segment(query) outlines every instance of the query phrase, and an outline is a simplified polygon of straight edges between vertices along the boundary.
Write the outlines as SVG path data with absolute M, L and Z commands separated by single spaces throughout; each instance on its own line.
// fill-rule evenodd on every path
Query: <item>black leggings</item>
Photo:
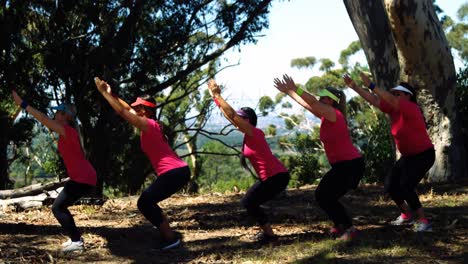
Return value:
M 268 221 L 267 217 L 263 210 L 260 207 L 261 204 L 274 198 L 278 194 L 283 191 L 287 187 L 290 177 L 289 172 L 282 172 L 270 177 L 264 181 L 258 181 L 251 187 L 249 189 L 244 197 L 241 201 L 242 205 L 246 208 L 248 215 L 254 219 L 259 225 L 265 225 Z
M 414 211 L 422 207 L 415 189 L 417 185 L 429 170 L 432 166 L 435 160 L 435 150 L 432 148 L 421 153 L 410 156 L 403 156 L 396 162 L 391 171 L 387 176 L 385 182 L 385 190 L 391 197 L 394 202 L 399 206 L 400 206 L 406 201 L 410 208 Z
M 323 177 L 318 186 L 315 192 L 316 199 L 319 205 L 333 222 L 336 227 L 341 226 L 345 229 L 347 229 L 352 226 L 352 221 L 343 205 L 339 202 L 339 198 L 346 194 L 351 189 L 355 189 L 363 175 L 365 166 L 364 163 L 364 159 L 361 157 L 353 160 L 338 162 L 331 165 L 332 167 Z
M 67 207 L 72 206 L 76 202 L 84 195 L 90 193 L 94 188 L 94 186 L 86 184 L 79 183 L 74 181 L 68 181 L 65 185 L 63 189 L 55 200 L 52 206 L 52 211 L 54 215 L 58 221 L 65 230 L 72 241 L 80 241 L 81 234 L 77 228 L 74 221 L 73 217 Z
M 139 210 L 154 226 L 159 227 L 163 221 L 162 212 L 161 208 L 156 204 L 159 202 L 169 197 L 184 187 L 190 181 L 190 170 L 188 166 L 173 169 L 158 176 L 156 180 L 145 190 L 143 192 L 139 198 L 137 204 Z

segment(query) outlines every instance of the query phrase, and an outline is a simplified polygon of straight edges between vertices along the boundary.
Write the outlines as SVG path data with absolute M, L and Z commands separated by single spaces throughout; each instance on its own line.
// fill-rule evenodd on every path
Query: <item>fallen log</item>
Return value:
M 45 183 L 39 183 L 31 185 L 16 189 L 6 190 L 1 190 L 0 193 L 0 199 L 8 199 L 28 196 L 32 196 L 43 193 L 46 191 L 54 190 L 65 185 L 65 184 L 69 179 L 70 178 L 66 178 L 61 181 L 56 181 Z

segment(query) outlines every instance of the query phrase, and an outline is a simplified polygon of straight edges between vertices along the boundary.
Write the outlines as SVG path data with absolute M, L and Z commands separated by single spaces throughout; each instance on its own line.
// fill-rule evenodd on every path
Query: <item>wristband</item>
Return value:
M 28 103 L 27 102 L 23 100 L 20 105 L 22 109 L 26 109 L 28 105 Z
M 375 83 L 373 83 L 371 82 L 368 87 L 372 92 L 374 90 L 376 86 Z
M 217 106 L 218 106 L 219 108 L 220 104 L 217 98 L 213 98 L 214 102 L 216 105 Z
M 296 92 L 298 96 L 302 96 L 302 95 L 304 91 L 300 88 L 298 87 L 296 90 Z

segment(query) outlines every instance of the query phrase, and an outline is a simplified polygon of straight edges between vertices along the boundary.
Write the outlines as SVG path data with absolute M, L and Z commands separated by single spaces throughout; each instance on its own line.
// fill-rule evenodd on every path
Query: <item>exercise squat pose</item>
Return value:
M 243 167 L 248 168 L 245 159 L 247 157 L 255 170 L 259 180 L 247 191 L 245 197 L 241 200 L 242 204 L 246 209 L 249 216 L 256 220 L 262 231 L 252 238 L 262 244 L 275 242 L 279 239 L 272 229 L 267 216 L 260 206 L 262 204 L 272 199 L 286 188 L 290 179 L 289 172 L 279 160 L 273 155 L 262 130 L 256 127 L 257 123 L 257 116 L 254 110 L 248 107 L 243 107 L 236 111 L 225 101 L 221 95 L 221 89 L 214 80 L 210 80 L 208 84 L 209 91 L 214 100 L 224 115 L 237 129 L 244 134 L 241 155 L 241 162 Z
M 413 222 L 414 217 L 416 221 L 414 227 L 416 231 L 432 231 L 432 226 L 428 219 L 425 217 L 423 209 L 415 189 L 418 184 L 432 166 L 435 160 L 435 152 L 434 147 L 428 135 L 424 118 L 419 107 L 416 102 L 415 89 L 407 83 L 401 83 L 387 91 L 375 85 L 366 74 L 362 73 L 360 75 L 364 85 L 368 87 L 371 91 L 360 88 L 356 84 L 348 75 L 344 76 L 345 83 L 371 104 L 390 116 L 391 120 L 391 132 L 398 150 L 401 154 L 401 158 L 396 162 L 391 171 L 387 176 L 385 182 L 385 190 L 391 197 L 401 212 L 397 219 L 390 223 L 394 225 L 400 225 Z M 416 217 L 412 216 L 416 213 Z
M 79 230 L 76 226 L 73 217 L 67 208 L 72 205 L 84 195 L 91 193 L 96 184 L 96 171 L 90 163 L 85 157 L 80 142 L 79 134 L 76 128 L 75 117 L 76 113 L 74 105 L 64 103 L 52 108 L 56 111 L 53 120 L 46 115 L 30 105 L 25 101 L 14 91 L 12 93 L 15 103 L 20 106 L 34 117 L 42 124 L 59 135 L 58 146 L 58 150 L 64 162 L 70 180 L 65 185 L 63 189 L 55 200 L 52 206 L 52 210 L 55 217 L 69 236 L 69 240 L 62 244 L 62 252 L 81 251 L 84 249 L 84 241 Z
M 364 160 L 358 150 L 352 143 L 349 133 L 346 120 L 346 99 L 343 92 L 331 87 L 324 89 L 319 92 L 320 99 L 318 100 L 312 95 L 296 86 L 292 78 L 288 75 L 284 75 L 282 80 L 276 78 L 273 83 L 277 89 L 289 96 L 302 106 L 321 119 L 320 134 L 320 139 L 322 142 L 331 168 L 322 178 L 315 192 L 316 199 L 319 205 L 333 222 L 334 224 L 330 231 L 334 236 L 338 236 L 340 240 L 352 240 L 357 234 L 357 229 L 352 225 L 352 220 L 343 205 L 339 202 L 339 198 L 343 196 L 351 189 L 356 189 L 364 172 Z
M 160 124 L 154 119 L 156 104 L 154 99 L 148 95 L 139 96 L 130 106 L 125 102 L 112 94 L 110 85 L 96 77 L 95 81 L 97 88 L 115 111 L 124 119 L 132 125 L 140 130 L 140 138 L 142 151 L 146 154 L 157 174 L 157 178 L 140 196 L 137 204 L 140 211 L 160 232 L 162 240 L 157 247 L 162 250 L 170 249 L 181 245 L 181 240 L 171 228 L 167 217 L 157 203 L 164 200 L 183 188 L 187 184 L 190 179 L 190 170 L 186 162 L 179 158 L 175 152 L 171 149 L 164 136 Z

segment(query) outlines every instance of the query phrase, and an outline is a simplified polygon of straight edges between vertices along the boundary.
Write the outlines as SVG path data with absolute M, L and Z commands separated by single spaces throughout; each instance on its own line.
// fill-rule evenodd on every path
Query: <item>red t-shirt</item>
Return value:
M 243 155 L 248 158 L 250 162 L 254 168 L 257 174 L 260 178 L 263 181 L 270 177 L 282 172 L 289 172 L 284 166 L 273 154 L 265 138 L 263 131 L 253 126 L 252 132 L 253 132 L 252 136 L 244 135 L 244 142 Z
M 76 130 L 70 126 L 65 125 L 65 136 L 60 136 L 58 142 L 58 150 L 60 154 L 63 159 L 67 172 L 71 180 L 76 182 L 95 186 L 97 178 L 95 170 L 91 164 L 85 157 L 80 144 L 79 136 Z
M 321 120 L 322 121 L 320 129 L 320 139 L 323 143 L 326 154 L 330 164 L 342 161 L 352 160 L 361 157 L 361 155 L 356 147 L 352 143 L 351 139 L 345 119 L 341 112 L 335 108 L 336 117 L 336 121 L 332 122 L 322 117 Z
M 141 148 L 150 160 L 153 167 L 157 174 L 160 175 L 170 170 L 178 168 L 187 166 L 187 163 L 178 157 L 176 153 L 172 150 L 166 141 L 161 131 L 160 125 L 157 121 L 148 118 L 147 121 L 148 126 L 146 131 L 142 131 L 140 135 Z
M 428 135 L 424 119 L 419 107 L 416 103 L 400 98 L 399 101 L 399 110 L 394 109 L 383 99 L 380 100 L 380 110 L 390 115 L 391 119 L 391 132 L 394 137 L 395 143 L 402 156 L 413 155 L 417 154 L 434 147 Z

